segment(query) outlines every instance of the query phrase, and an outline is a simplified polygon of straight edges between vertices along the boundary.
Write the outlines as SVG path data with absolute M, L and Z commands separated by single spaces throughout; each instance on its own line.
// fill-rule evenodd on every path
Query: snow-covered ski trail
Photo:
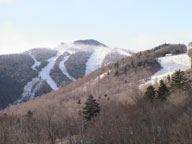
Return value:
M 68 72 L 66 66 L 65 68 L 65 63 L 68 59 L 70 56 L 65 56 L 61 62 L 59 63 L 59 67 L 63 74 L 67 76 L 70 80 L 75 81 L 76 79 L 71 76 Z
M 40 71 L 38 76 L 34 78 L 24 86 L 24 88 L 21 99 L 18 100 L 14 103 L 16 104 L 24 101 L 31 100 L 35 98 L 35 94 L 36 92 L 39 88 L 44 80 L 46 80 L 49 85 L 53 90 L 57 90 L 58 88 L 56 84 L 52 79 L 50 76 L 50 72 L 51 70 L 54 66 L 57 59 L 60 55 L 63 55 L 60 53 L 59 52 L 56 56 L 51 58 L 47 60 L 49 62 L 47 66 L 45 67 Z M 38 66 L 37 61 L 31 53 L 29 53 L 34 60 L 35 62 L 35 64 L 31 67 L 35 68 L 32 70 L 36 70 L 35 67 Z
M 95 49 L 93 53 L 88 60 L 86 64 L 86 75 L 96 70 L 97 69 L 99 69 L 102 65 L 104 59 L 107 54 L 110 53 L 110 49 L 108 48 L 100 47 L 102 48 L 98 47 L 99 48 Z
M 33 78 L 32 81 L 29 82 L 25 85 L 24 90 L 22 94 L 22 95 L 21 99 L 18 100 L 14 103 L 18 104 L 16 103 L 22 103 L 20 102 L 31 100 L 35 98 L 35 94 L 36 92 L 39 88 L 42 83 L 42 79 L 41 81 L 40 77 L 35 77 L 37 78 Z
M 191 60 L 187 53 L 186 54 L 174 55 L 162 57 L 158 58 L 158 62 L 159 62 L 162 68 L 163 69 L 161 69 L 151 77 L 151 79 L 144 84 L 143 84 L 140 86 L 144 85 L 153 84 L 159 81 L 163 78 L 169 75 L 172 75 L 175 71 L 180 70 L 184 71 L 188 69 L 190 69 L 191 65 Z
M 42 80 L 46 80 L 50 87 L 54 90 L 58 90 L 58 89 L 57 85 L 51 77 L 50 74 L 51 69 L 53 68 L 58 57 L 62 55 L 63 54 L 58 52 L 56 56 L 51 58 L 47 60 L 49 62 L 47 66 L 40 71 L 39 76 L 40 76 Z
M 37 71 L 36 67 L 40 66 L 41 63 L 37 61 L 35 57 L 31 54 L 31 51 L 28 52 L 28 53 L 32 58 L 34 62 L 33 66 L 32 67 L 33 70 Z

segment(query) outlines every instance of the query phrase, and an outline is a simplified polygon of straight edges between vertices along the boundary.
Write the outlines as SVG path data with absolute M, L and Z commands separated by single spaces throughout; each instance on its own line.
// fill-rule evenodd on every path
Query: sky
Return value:
M 56 47 L 61 42 L 65 42 L 69 43 L 81 39 L 95 39 L 113 48 L 121 48 L 136 51 L 140 51 L 152 48 L 163 43 L 182 43 L 187 44 L 192 41 L 192 20 L 191 16 L 192 12 L 192 0 L 0 0 L 0 54 L 20 52 L 35 47 Z

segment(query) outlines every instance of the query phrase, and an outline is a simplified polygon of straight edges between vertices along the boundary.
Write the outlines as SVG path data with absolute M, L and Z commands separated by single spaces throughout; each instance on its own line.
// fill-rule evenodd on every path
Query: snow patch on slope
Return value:
M 65 63 L 68 59 L 70 56 L 65 56 L 61 62 L 59 63 L 59 67 L 63 74 L 67 76 L 70 80 L 75 81 L 76 79 L 71 76 L 68 72 L 66 66 L 65 68 Z
M 94 51 L 93 53 L 88 60 L 86 64 L 86 75 L 94 71 L 102 66 L 103 61 L 106 56 L 110 51 L 110 49 L 105 47 L 97 47 Z
M 169 75 L 171 75 L 176 71 L 180 69 L 180 70 L 184 71 L 188 69 L 190 69 L 191 65 L 191 60 L 189 56 L 187 55 L 189 54 L 179 54 L 181 55 L 167 56 L 158 58 L 158 61 L 161 65 L 162 69 L 153 75 L 149 81 L 148 81 L 144 84 L 143 85 L 153 84 L 159 81 L 163 78 Z

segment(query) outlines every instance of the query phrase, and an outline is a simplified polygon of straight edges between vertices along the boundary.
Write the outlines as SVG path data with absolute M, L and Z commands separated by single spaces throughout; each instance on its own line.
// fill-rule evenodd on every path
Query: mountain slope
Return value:
M 137 53 L 132 55 L 131 57 L 127 57 L 120 60 L 113 64 L 109 64 L 100 68 L 97 70 L 89 74 L 81 79 L 79 79 L 68 85 L 60 88 L 58 91 L 54 91 L 42 97 L 39 97 L 32 101 L 14 106 L 9 107 L 8 111 L 13 111 L 18 114 L 26 113 L 26 111 L 30 110 L 34 111 L 38 111 L 38 109 L 43 108 L 47 109 L 47 106 L 53 106 L 54 108 L 65 107 L 65 112 L 70 114 L 77 113 L 81 109 L 81 105 L 78 104 L 77 101 L 81 101 L 81 103 L 84 103 L 88 95 L 92 94 L 96 98 L 106 100 L 111 100 L 132 103 L 134 100 L 134 96 L 135 92 L 140 92 L 135 88 L 140 85 L 141 80 L 146 80 L 154 74 L 162 70 L 161 63 L 158 62 L 158 56 L 169 54 L 170 50 L 165 47 L 161 47 L 159 50 L 155 49 Z M 182 49 L 184 48 L 179 46 L 174 45 L 175 49 Z M 179 53 L 186 53 L 187 49 L 186 48 Z M 180 55 L 177 55 L 176 58 L 180 57 Z M 25 110 L 23 109 L 25 106 Z
M 9 104 L 13 104 L 14 102 L 20 98 L 23 91 L 23 89 L 26 83 L 31 80 L 31 78 L 35 77 L 39 74 L 37 72 L 31 69 L 31 68 L 33 64 L 33 59 L 27 54 L 14 54 L 10 55 L 4 55 L 0 56 L 0 109 L 5 107 Z
M 114 62 L 126 56 L 131 55 L 127 52 L 123 53 L 119 52 L 115 49 L 109 48 L 97 41 L 93 40 L 89 40 L 85 41 L 77 41 L 69 45 L 62 43 L 54 49 L 42 48 L 36 48 L 26 52 L 22 54 L 6 56 L 0 56 L 2 68 L 1 71 L 3 76 L 13 80 L 7 88 L 14 86 L 14 81 L 18 81 L 19 90 L 18 88 L 13 91 L 8 92 L 4 87 L 0 92 L 3 93 L 2 99 L 8 99 L 0 102 L 0 109 L 4 108 L 10 104 L 31 100 L 37 96 L 50 92 L 52 90 L 58 90 L 59 86 L 64 86 L 68 84 L 77 79 L 82 78 L 87 74 L 101 67 L 102 65 Z M 103 60 L 107 57 L 112 53 L 116 54 L 111 56 L 110 55 L 111 59 Z M 9 98 L 4 98 L 8 95 Z M 17 56 L 19 58 L 13 58 Z M 99 53 L 103 53 L 102 55 Z
M 158 62 L 159 62 L 162 68 L 150 78 L 151 79 L 142 85 L 154 84 L 162 79 L 166 78 L 169 74 L 171 76 L 175 71 L 179 70 L 179 69 L 183 71 L 187 70 L 191 68 L 191 60 L 189 56 L 187 55 L 189 54 L 182 54 L 178 55 L 166 55 L 168 56 L 158 58 Z

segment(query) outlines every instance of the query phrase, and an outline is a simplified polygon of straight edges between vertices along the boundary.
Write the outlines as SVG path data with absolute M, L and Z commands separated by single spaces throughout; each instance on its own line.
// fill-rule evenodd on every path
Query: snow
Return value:
M 119 54 L 127 56 L 131 56 L 130 53 L 129 53 L 124 50 L 120 49 L 116 49 L 116 50 Z
M 65 56 L 61 62 L 59 63 L 59 67 L 63 74 L 67 76 L 70 80 L 75 81 L 76 79 L 71 76 L 68 72 L 66 66 L 65 68 L 65 63 L 68 59 L 70 56 Z
M 92 54 L 88 60 L 86 64 L 86 75 L 94 71 L 102 66 L 104 58 L 105 58 L 107 54 L 114 52 L 119 54 L 121 55 L 130 56 L 130 53 L 125 50 L 121 49 L 117 49 L 108 47 L 104 47 L 100 46 L 101 47 L 96 46 L 84 45 L 78 45 L 72 44 L 62 43 L 55 49 L 57 50 L 64 53 L 65 52 L 69 52 L 67 53 L 73 54 L 80 51 L 91 52 Z
M 109 48 L 101 47 L 97 47 L 94 51 L 93 53 L 88 60 L 86 64 L 86 75 L 94 71 L 102 66 L 103 61 L 105 57 L 110 51 L 110 50 Z
M 58 57 L 62 55 L 63 54 L 58 52 L 56 56 L 51 58 L 47 60 L 49 62 L 47 66 L 40 71 L 39 76 L 40 76 L 42 80 L 46 80 L 50 87 L 54 90 L 58 90 L 58 88 L 56 84 L 52 78 L 51 79 L 50 72 L 52 68 L 53 68 Z
M 93 52 L 92 53 L 86 64 L 86 74 L 88 74 L 94 71 L 102 66 L 104 58 L 111 52 L 115 52 L 121 54 L 121 55 L 130 56 L 130 55 L 127 51 L 119 49 L 114 49 L 107 47 L 100 47 L 81 45 L 82 46 L 71 44 L 60 44 L 56 49 L 58 52 L 56 56 L 51 58 L 46 61 L 48 61 L 48 65 L 41 70 L 36 78 L 34 78 L 24 86 L 24 89 L 22 94 L 22 98 L 15 102 L 15 103 L 19 103 L 26 100 L 30 100 L 34 98 L 35 97 L 35 93 L 39 88 L 44 80 L 47 81 L 48 85 L 54 90 L 58 90 L 57 84 L 54 81 L 51 77 L 50 74 L 51 69 L 53 68 L 56 62 L 57 58 L 63 54 L 64 52 L 68 52 L 69 54 L 73 54 L 79 51 Z M 70 75 L 65 66 L 65 62 L 68 60 L 69 56 L 65 56 L 61 62 L 59 63 L 59 67 L 63 74 L 67 76 L 70 80 L 75 81 L 76 79 Z M 40 67 L 41 62 L 37 61 L 35 57 L 32 55 L 31 51 L 28 51 L 28 53 L 32 58 L 34 62 L 34 63 L 31 68 L 36 71 L 39 71 L 36 69 L 39 65 Z M 105 73 L 100 75 L 98 79 L 101 79 L 105 77 L 107 73 Z
M 32 81 L 29 82 L 25 85 L 24 90 L 22 94 L 22 98 L 18 100 L 15 102 L 16 104 L 24 101 L 31 100 L 35 98 L 35 93 L 39 88 L 42 83 L 42 79 L 41 81 L 40 77 L 35 77 L 37 78 L 33 78 Z
M 34 61 L 34 63 L 32 67 L 33 70 L 37 71 L 36 67 L 40 66 L 41 63 L 37 61 L 33 55 L 32 56 L 31 51 L 28 52 L 30 56 L 31 56 Z
M 39 73 L 39 75 L 35 78 L 34 78 L 24 86 L 24 89 L 22 94 L 22 98 L 16 101 L 15 104 L 25 101 L 34 99 L 35 97 L 35 93 L 39 88 L 41 85 L 44 79 L 45 80 L 46 80 L 49 85 L 53 90 L 57 90 L 58 88 L 56 84 L 52 79 L 50 76 L 50 72 L 51 70 L 54 66 L 57 59 L 61 54 L 62 56 L 62 53 L 57 53 L 57 55 L 56 56 L 51 58 L 47 60 L 49 62 L 47 66 L 42 69 Z M 29 53 L 34 60 L 35 62 L 35 64 L 31 67 L 35 69 L 33 70 L 37 70 L 34 68 L 39 65 L 38 62 L 33 55 L 29 52 Z
M 107 54 L 114 52 L 115 52 L 121 55 L 130 56 L 130 53 L 129 53 L 124 50 L 120 49 L 116 49 L 105 47 L 95 47 L 97 48 L 93 49 L 93 53 L 89 59 L 88 60 L 86 64 L 86 75 L 94 71 L 102 66 L 104 58 L 108 55 Z
M 172 55 L 166 55 L 168 56 L 158 58 L 158 61 L 161 65 L 162 69 L 153 75 L 149 81 L 148 81 L 144 84 L 142 85 L 154 84 L 154 83 L 159 81 L 163 78 L 169 75 L 171 75 L 176 71 L 180 69 L 180 70 L 184 71 L 188 69 L 190 69 L 191 65 L 191 60 L 187 53 L 183 54 L 177 55 L 170 56 Z
M 24 88 L 21 99 L 18 100 L 14 103 L 16 104 L 21 102 L 24 101 L 33 99 L 35 97 L 35 93 L 39 88 L 42 82 L 42 81 L 39 76 L 35 78 L 34 78 L 24 86 Z M 28 51 L 28 53 L 32 58 L 34 61 L 34 63 L 31 68 L 36 71 L 37 71 L 36 67 L 40 66 L 41 63 L 37 61 L 35 57 L 32 55 L 31 51 Z

